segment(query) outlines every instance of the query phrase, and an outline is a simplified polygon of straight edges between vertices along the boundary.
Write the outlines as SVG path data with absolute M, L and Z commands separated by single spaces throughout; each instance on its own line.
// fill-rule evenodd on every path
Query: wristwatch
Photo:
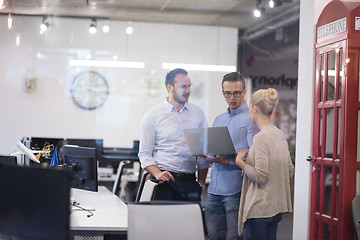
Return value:
M 203 191 L 204 189 L 205 191 L 205 184 L 199 183 L 199 184 Z

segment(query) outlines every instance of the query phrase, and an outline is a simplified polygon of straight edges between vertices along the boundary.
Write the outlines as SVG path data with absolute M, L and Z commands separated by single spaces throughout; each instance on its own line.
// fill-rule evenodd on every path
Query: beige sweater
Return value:
M 247 164 L 244 169 L 244 176 L 241 197 L 239 212 L 239 234 L 242 234 L 244 224 L 248 218 L 264 218 L 271 217 L 284 212 L 292 212 L 292 208 L 290 186 L 290 179 L 294 174 L 294 167 L 291 160 L 286 139 L 282 131 L 273 125 L 267 125 L 259 133 L 254 136 L 253 144 L 249 151 L 246 161 Z

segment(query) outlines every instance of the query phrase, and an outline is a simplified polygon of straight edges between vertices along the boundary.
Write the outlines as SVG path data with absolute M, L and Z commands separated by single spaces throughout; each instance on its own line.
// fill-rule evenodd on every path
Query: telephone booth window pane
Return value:
M 344 50 L 340 49 L 339 54 L 339 64 L 340 68 L 339 81 L 339 98 L 337 99 L 342 99 L 342 83 L 344 76 L 343 58 L 343 51 Z
M 321 167 L 318 165 L 316 165 L 317 171 L 317 195 L 316 206 L 316 210 L 314 211 L 319 212 L 320 212 L 320 190 L 321 174 Z
M 325 55 L 321 55 L 320 70 L 320 87 L 319 85 L 320 89 L 320 102 L 324 100 L 323 97 L 324 94 L 323 93 L 324 78 L 325 74 L 324 65 L 325 67 L 324 56 Z
M 358 111 L 358 126 L 357 141 L 357 160 L 359 163 L 360 159 L 360 111 Z
M 335 200 L 336 198 L 335 202 L 336 200 L 335 205 L 335 218 L 338 218 L 338 209 L 339 193 L 339 168 L 337 167 L 335 168 L 336 174 L 336 190 L 335 195 L 336 193 Z
M 321 239 L 325 240 L 329 240 L 330 238 L 330 225 L 326 223 L 323 223 L 323 238 Z
M 360 195 L 360 170 L 357 170 L 356 173 L 356 195 Z
M 337 154 L 336 158 L 339 159 L 340 159 L 340 150 L 341 140 L 340 142 L 341 138 L 341 108 L 339 108 L 338 110 L 337 108 L 338 114 L 338 124 L 337 128 L 338 133 L 337 140 Z
M 327 112 L 326 122 L 327 120 L 326 127 L 326 158 L 333 158 L 333 154 L 334 132 L 334 109 L 329 109 L 325 112 Z
M 323 117 L 323 109 L 320 109 L 319 112 L 319 135 L 318 150 L 318 156 L 324 157 L 322 155 L 322 131 L 323 119 L 322 115 Z
M 324 213 L 329 216 L 331 216 L 331 209 L 332 201 L 331 203 L 332 183 L 332 167 L 327 166 L 325 169 L 325 189 L 324 206 Z
M 319 221 L 316 221 L 316 225 L 315 234 L 316 232 L 315 239 L 318 240 L 319 238 Z
M 336 99 L 334 98 L 335 94 L 335 78 L 336 74 L 335 69 L 336 64 L 335 63 L 336 57 L 336 53 L 335 52 L 331 52 L 329 53 L 328 54 L 328 76 L 327 95 L 327 101 L 330 101 Z

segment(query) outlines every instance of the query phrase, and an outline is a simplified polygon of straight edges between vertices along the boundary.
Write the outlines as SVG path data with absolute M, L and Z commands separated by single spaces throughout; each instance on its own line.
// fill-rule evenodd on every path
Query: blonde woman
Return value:
M 288 212 L 292 212 L 292 208 L 290 188 L 290 179 L 294 174 L 294 167 L 291 160 L 286 139 L 282 131 L 272 124 L 270 117 L 278 101 L 278 94 L 275 89 L 270 88 L 256 91 L 251 97 L 249 111 L 252 122 L 256 124 L 261 131 L 254 136 L 253 144 L 249 150 L 244 150 L 238 153 L 236 160 L 236 164 L 243 169 L 244 175 L 239 212 L 239 235 L 243 234 L 245 240 L 276 240 L 277 227 L 282 217 L 282 213 Z

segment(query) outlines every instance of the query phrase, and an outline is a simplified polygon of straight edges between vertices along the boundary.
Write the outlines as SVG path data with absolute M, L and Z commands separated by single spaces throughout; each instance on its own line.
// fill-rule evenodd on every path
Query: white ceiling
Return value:
M 5 14 L 9 13 L 23 15 L 50 15 L 68 17 L 102 18 L 105 19 L 125 21 L 188 24 L 233 27 L 243 30 L 258 26 L 262 28 L 271 28 L 274 23 L 269 20 L 275 17 L 277 22 L 286 21 L 289 17 L 282 13 L 287 11 L 287 9 L 297 7 L 297 14 L 300 0 L 284 0 L 282 6 L 272 9 L 268 7 L 268 0 L 262 0 L 262 5 L 266 10 L 263 16 L 259 18 L 254 18 L 253 11 L 256 5 L 256 0 L 4 0 L 5 4 L 5 8 L 0 10 L 0 14 Z

